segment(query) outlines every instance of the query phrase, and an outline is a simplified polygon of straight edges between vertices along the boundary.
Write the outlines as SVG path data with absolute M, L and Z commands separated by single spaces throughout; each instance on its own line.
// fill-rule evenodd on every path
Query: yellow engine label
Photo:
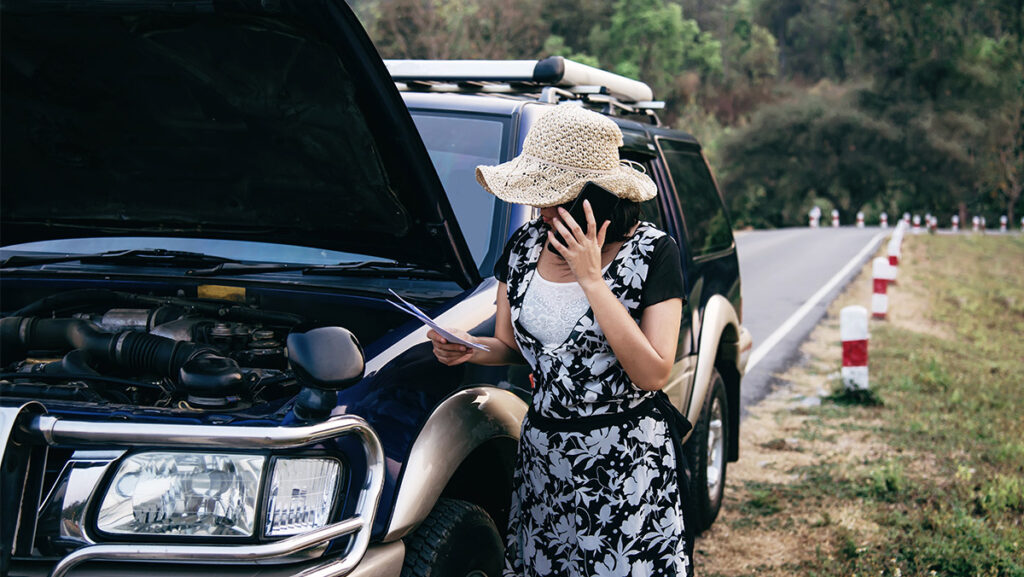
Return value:
M 197 292 L 198 297 L 202 298 L 226 300 L 241 302 L 245 302 L 246 291 L 244 287 L 216 285 L 198 285 Z

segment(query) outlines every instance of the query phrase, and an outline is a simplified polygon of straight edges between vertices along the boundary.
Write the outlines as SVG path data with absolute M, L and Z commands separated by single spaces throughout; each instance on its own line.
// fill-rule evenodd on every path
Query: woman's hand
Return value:
M 475 350 L 467 346 L 454 343 L 450 343 L 443 337 L 433 330 L 428 330 L 427 337 L 431 340 L 433 347 L 433 352 L 437 359 L 443 364 L 450 366 L 461 364 L 471 360 Z M 447 328 L 449 332 L 469 342 L 478 342 L 478 340 L 462 330 Z
M 449 366 L 470 362 L 478 365 L 491 366 L 500 366 L 514 364 L 524 364 L 525 360 L 520 353 L 515 341 L 507 295 L 507 285 L 503 282 L 499 282 L 496 297 L 496 317 L 495 336 L 472 336 L 463 330 L 447 328 L 450 333 L 469 342 L 486 346 L 489 350 L 481 350 L 450 342 L 434 330 L 428 330 L 427 335 L 432 344 L 434 354 L 438 361 Z
M 566 261 L 580 285 L 602 280 L 602 252 L 609 221 L 605 221 L 598 230 L 589 200 L 584 200 L 583 205 L 586 218 L 587 231 L 583 230 L 566 209 L 559 207 L 559 217 L 554 220 L 553 225 L 565 241 L 565 244 L 559 243 L 552 230 L 548 232 L 549 242 Z

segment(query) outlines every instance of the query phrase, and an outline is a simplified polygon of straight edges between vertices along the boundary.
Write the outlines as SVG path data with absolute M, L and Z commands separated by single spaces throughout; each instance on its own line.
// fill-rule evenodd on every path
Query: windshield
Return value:
M 412 110 L 412 117 L 429 153 L 432 162 L 439 176 L 477 266 L 482 266 L 489 251 L 495 214 L 496 197 L 484 191 L 475 178 L 476 165 L 494 165 L 499 163 L 503 142 L 504 123 L 500 120 L 483 117 L 467 117 Z

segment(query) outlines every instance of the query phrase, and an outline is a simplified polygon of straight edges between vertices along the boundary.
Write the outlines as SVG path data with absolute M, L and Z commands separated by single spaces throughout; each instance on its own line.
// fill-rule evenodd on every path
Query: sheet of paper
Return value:
M 490 351 L 489 347 L 465 340 L 449 332 L 437 324 L 432 318 L 417 307 L 404 299 L 392 290 L 389 289 L 392 295 L 400 301 L 400 303 L 388 300 L 392 305 L 416 318 L 442 336 L 449 342 L 459 344 L 481 350 L 486 351 Z

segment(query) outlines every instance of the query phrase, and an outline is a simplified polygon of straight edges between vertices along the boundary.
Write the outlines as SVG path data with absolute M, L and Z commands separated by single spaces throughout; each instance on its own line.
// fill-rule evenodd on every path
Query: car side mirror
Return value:
M 356 337 L 349 330 L 335 326 L 317 328 L 303 333 L 292 333 L 287 338 L 288 363 L 303 384 L 317 388 L 337 391 L 353 385 L 362 379 L 365 367 L 363 351 Z
M 304 388 L 299 395 L 294 410 L 298 417 L 307 420 L 326 417 L 336 404 L 338 391 L 358 383 L 364 375 L 365 361 L 363 352 L 357 338 L 349 331 L 341 327 L 332 326 L 318 328 L 302 333 L 291 333 L 286 340 L 289 365 Z

